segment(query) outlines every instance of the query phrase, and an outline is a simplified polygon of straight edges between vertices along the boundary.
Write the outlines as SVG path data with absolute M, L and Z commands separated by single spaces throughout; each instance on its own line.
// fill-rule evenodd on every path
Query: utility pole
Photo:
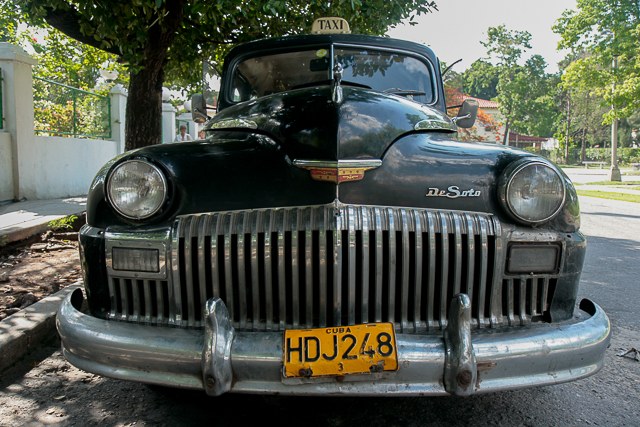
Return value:
M 618 137 L 617 133 L 618 123 L 617 119 L 614 119 L 612 123 L 611 132 L 611 149 L 612 153 L 611 166 L 608 176 L 608 181 L 621 181 L 621 174 L 619 169 L 617 166 L 617 147 Z M 614 56 L 613 64 L 614 78 L 614 82 L 611 89 L 615 92 L 615 70 L 617 67 L 617 57 Z M 612 111 L 616 108 L 612 105 Z
M 569 161 L 569 144 L 570 128 L 571 118 L 570 114 L 571 110 L 571 94 L 570 90 L 566 93 L 568 93 L 567 104 L 567 123 L 566 128 L 565 151 L 565 165 L 568 165 Z

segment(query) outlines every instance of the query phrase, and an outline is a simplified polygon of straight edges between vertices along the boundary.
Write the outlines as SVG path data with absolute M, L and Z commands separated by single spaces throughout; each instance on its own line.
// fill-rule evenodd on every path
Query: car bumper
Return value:
M 159 385 L 204 390 L 212 396 L 226 392 L 269 393 L 305 395 L 333 394 L 374 395 L 382 393 L 400 395 L 464 395 L 554 384 L 580 379 L 596 373 L 602 366 L 611 335 L 609 319 L 602 309 L 587 299 L 581 302 L 577 318 L 567 324 L 548 324 L 496 330 L 471 330 L 464 318 L 469 316 L 463 293 L 452 300 L 450 325 L 443 334 L 396 334 L 399 367 L 398 371 L 330 378 L 284 380 L 282 374 L 282 332 L 236 332 L 229 321 L 226 309 L 220 300 L 208 300 L 205 312 L 207 321 L 205 329 L 184 329 L 143 325 L 103 320 L 80 312 L 83 301 L 82 293 L 79 289 L 65 299 L 58 312 L 57 325 L 62 341 L 63 352 L 68 361 L 80 369 L 108 377 Z

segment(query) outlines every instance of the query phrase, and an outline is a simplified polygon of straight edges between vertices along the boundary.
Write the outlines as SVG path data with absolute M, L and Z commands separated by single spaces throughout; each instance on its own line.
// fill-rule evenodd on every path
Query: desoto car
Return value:
M 209 119 L 204 96 L 193 96 L 193 115 L 205 125 L 206 140 L 151 146 L 125 153 L 106 164 L 92 183 L 87 202 L 87 223 L 80 232 L 80 249 L 88 310 L 79 289 L 63 302 L 56 320 L 66 358 L 78 368 L 109 377 L 206 391 L 210 396 L 231 392 L 295 394 L 404 395 L 462 395 L 560 383 L 587 377 L 601 369 L 611 333 L 607 315 L 589 299 L 575 304 L 587 242 L 581 233 L 578 200 L 572 181 L 552 163 L 528 152 L 500 145 L 456 141 L 457 128 L 473 126 L 478 104 L 467 100 L 456 117 L 448 117 L 439 60 L 430 49 L 420 44 L 380 37 L 344 34 L 347 22 L 334 18 L 317 21 L 321 33 L 250 42 L 233 48 L 224 63 L 216 115 Z

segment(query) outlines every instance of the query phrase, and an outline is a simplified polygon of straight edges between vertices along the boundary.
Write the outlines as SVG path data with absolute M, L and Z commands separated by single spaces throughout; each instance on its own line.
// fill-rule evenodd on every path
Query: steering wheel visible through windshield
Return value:
M 320 86 L 329 84 L 333 77 L 332 69 L 335 63 L 340 63 L 343 68 L 342 84 L 346 86 L 368 87 L 378 91 L 390 93 L 424 103 L 430 103 L 434 101 L 433 81 L 431 68 L 426 61 L 403 53 L 351 47 L 334 47 L 332 61 L 330 45 L 325 48 L 317 48 L 251 57 L 240 62 L 234 69 L 230 102 L 240 102 L 273 94 L 316 85 Z

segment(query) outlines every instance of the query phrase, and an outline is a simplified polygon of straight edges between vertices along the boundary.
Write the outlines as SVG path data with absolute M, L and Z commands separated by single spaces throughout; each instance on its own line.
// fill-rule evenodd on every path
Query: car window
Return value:
M 231 97 L 230 102 L 240 102 L 277 93 L 320 84 L 328 84 L 332 76 L 331 49 L 327 47 L 252 57 L 241 61 L 233 70 Z M 343 78 L 344 84 L 354 83 L 367 86 L 375 90 L 401 94 L 417 101 L 425 103 L 433 103 L 433 85 L 430 67 L 424 62 L 414 57 L 403 54 L 368 49 L 348 48 L 334 48 L 334 63 L 340 63 L 343 68 Z
M 315 49 L 253 57 L 240 62 L 234 71 L 232 85 L 232 102 L 238 102 L 294 89 L 301 85 L 305 85 L 328 80 L 329 79 L 330 59 L 329 49 L 315 48 Z
M 335 60 L 343 66 L 343 80 L 368 86 L 376 90 L 394 93 L 403 93 L 400 91 L 413 91 L 412 99 L 425 103 L 433 103 L 433 87 L 430 69 L 427 64 L 413 57 L 402 54 L 364 49 L 342 48 L 344 49 L 335 48 Z M 416 94 L 424 91 L 424 95 Z

